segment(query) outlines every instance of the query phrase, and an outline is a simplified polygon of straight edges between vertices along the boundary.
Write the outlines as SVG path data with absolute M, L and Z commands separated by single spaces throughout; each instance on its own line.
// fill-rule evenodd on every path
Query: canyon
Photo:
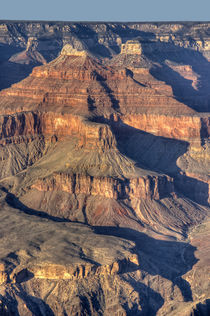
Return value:
M 209 272 L 209 221 L 210 179 L 209 175 L 210 157 L 209 137 L 210 131 L 210 82 L 210 42 L 209 23 L 93 23 L 1 21 L 0 26 L 0 220 L 0 315 L 109 315 L 183 315 L 208 315 L 210 294 L 207 276 Z

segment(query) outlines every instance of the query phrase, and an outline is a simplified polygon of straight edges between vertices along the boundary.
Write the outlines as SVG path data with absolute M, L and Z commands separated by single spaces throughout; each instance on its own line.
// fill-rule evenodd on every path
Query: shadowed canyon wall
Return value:
M 210 157 L 209 145 L 210 73 L 210 44 L 209 23 L 188 22 L 181 23 L 100 23 L 1 21 L 0 26 L 0 239 L 0 315 L 34 315 L 134 315 L 208 315 L 209 308 L 208 265 L 209 209 L 210 183 L 209 175 Z

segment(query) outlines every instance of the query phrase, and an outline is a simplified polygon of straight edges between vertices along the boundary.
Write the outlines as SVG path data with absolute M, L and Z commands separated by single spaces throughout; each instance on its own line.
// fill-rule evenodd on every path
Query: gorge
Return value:
M 210 307 L 208 278 L 209 270 L 209 224 L 210 180 L 209 175 L 210 93 L 210 23 L 98 23 L 1 21 L 0 26 L 0 220 L 0 315 L 110 315 L 208 315 Z

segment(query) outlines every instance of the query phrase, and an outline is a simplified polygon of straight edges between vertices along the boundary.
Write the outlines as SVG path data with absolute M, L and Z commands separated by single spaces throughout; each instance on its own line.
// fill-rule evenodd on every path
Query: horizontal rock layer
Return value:
M 210 118 L 203 116 L 204 117 L 196 116 L 187 116 L 183 115 L 179 116 L 162 115 L 146 114 L 139 114 L 137 115 L 126 115 L 121 117 L 122 122 L 130 126 L 142 130 L 157 136 L 160 136 L 193 142 L 195 139 L 208 138 L 210 134 Z
M 69 114 L 58 114 L 50 112 L 46 113 L 30 112 L 24 112 L 19 114 L 0 116 L 0 142 L 3 143 L 11 142 L 14 138 L 14 142 L 18 141 L 18 137 L 25 136 L 31 137 L 36 135 L 55 136 L 60 139 L 71 136 L 79 137 L 79 146 L 91 149 L 96 147 L 99 150 L 113 147 L 116 143 L 115 139 L 108 125 L 86 122 L 83 118 Z
M 209 23 L 74 23 L 4 22 L 0 23 L 0 90 L 0 129 L 0 229 L 0 282 L 1 286 L 0 305 L 0 314 L 5 315 L 19 314 L 24 316 L 37 315 L 141 315 L 185 315 L 207 309 L 207 248 L 202 225 L 197 227 L 201 234 L 192 241 L 193 246 L 182 240 L 187 236 L 190 227 L 202 221 L 206 215 L 209 196 L 209 114 L 210 97 L 209 92 L 210 58 Z M 194 257 L 195 247 L 200 249 Z
M 104 177 L 99 178 L 95 177 L 92 177 L 80 174 L 81 175 L 73 174 L 63 174 L 54 174 L 52 177 L 38 181 L 38 182 L 32 185 L 32 188 L 42 191 L 58 191 L 58 190 L 70 193 L 71 194 L 81 194 L 97 196 L 103 196 L 107 198 L 116 199 L 124 199 L 141 198 L 160 199 L 174 192 L 173 179 L 167 176 L 148 176 L 131 179 L 123 181 L 116 179 Z

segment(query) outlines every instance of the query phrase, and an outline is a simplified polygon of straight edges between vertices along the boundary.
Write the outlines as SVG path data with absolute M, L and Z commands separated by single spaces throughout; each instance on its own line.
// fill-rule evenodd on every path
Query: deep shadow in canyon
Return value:
M 8 205 L 25 213 L 26 214 L 39 217 L 39 218 L 43 218 L 54 221 L 55 222 L 71 222 L 69 219 L 58 217 L 50 215 L 45 212 L 36 210 L 29 208 L 25 205 L 13 194 L 4 189 L 7 193 L 6 197 L 5 199 L 8 204 Z
M 119 117 L 117 122 L 112 119 L 106 119 L 102 117 L 93 117 L 92 121 L 109 125 L 117 141 L 117 147 L 122 154 L 134 161 L 136 166 L 145 170 L 166 174 L 173 178 L 176 192 L 189 198 L 195 202 L 208 207 L 208 201 L 209 193 L 208 184 L 197 179 L 192 178 L 183 173 L 181 169 L 178 167 L 177 162 L 178 158 L 185 154 L 189 147 L 189 143 L 186 141 L 168 138 L 161 136 L 157 136 L 130 126 L 124 123 Z
M 210 64 L 206 58 L 199 52 L 192 49 L 177 46 L 172 43 L 161 42 L 159 41 L 154 43 L 150 42 L 153 48 L 152 51 L 148 49 L 148 43 L 141 43 L 142 45 L 143 55 L 147 57 L 153 64 L 150 70 L 151 75 L 155 77 L 157 80 L 164 81 L 166 84 L 171 86 L 175 97 L 178 101 L 183 103 L 198 112 L 210 112 L 210 96 L 209 92 L 210 88 L 209 78 L 210 74 Z M 169 60 L 172 64 L 179 65 L 189 65 L 196 74 L 198 78 L 198 83 L 195 89 L 192 85 L 193 81 L 185 78 L 167 64 Z
M 41 299 L 34 296 L 28 295 L 21 284 L 16 284 L 12 286 L 14 292 L 15 293 L 11 295 L 8 291 L 4 296 L 0 295 L 0 298 L 3 304 L 2 309 L 2 311 L 0 308 L 0 315 L 3 316 L 21 316 L 18 309 L 18 302 L 14 294 L 22 300 L 32 315 L 40 315 L 55 316 L 54 312 L 52 310 L 47 303 L 46 303 Z
M 17 83 L 29 76 L 35 66 L 37 66 L 41 65 L 41 63 L 37 63 L 23 64 L 9 61 L 10 57 L 18 53 L 23 52 L 24 48 L 13 46 L 12 46 L 5 44 L 0 44 L 0 91 L 4 89 L 8 88 L 13 84 Z
M 117 227 L 95 226 L 94 229 L 97 234 L 113 236 L 126 239 L 135 242 L 136 246 L 136 252 L 138 253 L 140 265 L 140 269 L 150 275 L 157 276 L 159 275 L 169 280 L 173 283 L 173 286 L 177 286 L 180 290 L 185 301 L 192 301 L 192 293 L 190 285 L 182 276 L 192 269 L 193 265 L 198 261 L 194 255 L 196 248 L 187 243 L 183 242 L 159 240 L 153 238 L 141 232 L 128 228 Z M 185 250 L 187 249 L 188 256 L 185 258 Z M 161 302 L 162 298 L 161 299 L 158 294 L 158 301 Z M 155 313 L 150 314 L 155 316 Z M 139 286 L 137 284 L 133 286 Z
M 136 162 L 136 166 L 148 170 L 165 173 L 174 178 L 174 183 L 177 191 L 196 202 L 202 205 L 209 206 L 208 202 L 209 192 L 208 183 L 206 183 L 182 173 L 180 168 L 177 165 L 178 158 L 185 154 L 189 147 L 189 143 L 185 141 L 158 136 L 152 134 L 132 127 L 124 123 L 119 119 L 117 123 L 110 122 L 108 123 L 111 127 L 114 134 L 115 135 L 120 152 Z
M 130 278 L 128 282 L 128 280 L 126 280 L 133 288 L 133 290 L 139 293 L 140 299 L 141 311 L 139 311 L 137 302 L 136 304 L 135 304 L 131 307 L 129 307 L 127 303 L 123 306 L 126 310 L 127 316 L 134 316 L 132 315 L 141 316 L 155 316 L 160 308 L 164 305 L 164 300 L 161 295 L 148 286 L 143 283 L 138 281 L 138 282 Z M 123 276 L 122 279 L 126 279 Z

